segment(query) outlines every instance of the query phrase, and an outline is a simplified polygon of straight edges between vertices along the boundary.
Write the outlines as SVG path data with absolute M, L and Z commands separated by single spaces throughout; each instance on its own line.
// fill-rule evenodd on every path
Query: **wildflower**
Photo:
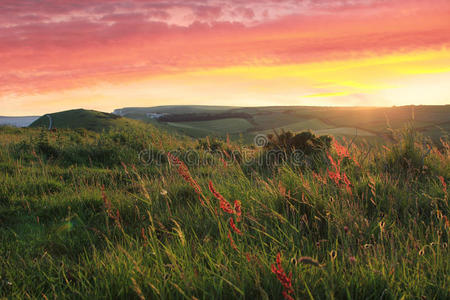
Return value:
M 220 193 L 216 191 L 211 181 L 209 183 L 209 188 L 212 194 L 219 200 L 219 204 L 222 210 L 227 213 L 232 214 L 234 214 L 235 213 L 231 205 Z
M 148 240 L 148 237 L 147 236 L 144 228 L 141 228 L 141 235 L 145 242 L 144 244 L 147 244 Z
M 228 165 L 226 161 L 223 157 L 220 157 L 220 159 L 222 163 L 224 168 L 227 168 Z
M 334 160 L 329 153 L 328 155 L 327 153 L 328 159 L 329 159 L 331 164 L 334 169 L 334 171 L 328 170 L 330 169 L 327 170 L 329 177 L 336 185 L 340 186 L 342 181 L 342 183 L 346 185 L 345 186 L 347 191 L 351 194 L 351 184 L 345 172 L 341 173 L 340 165 L 341 161 L 342 160 L 338 160 L 336 163 Z
M 281 260 L 281 253 L 278 253 L 276 259 L 276 265 L 272 264 L 271 267 L 271 271 L 275 274 L 282 285 L 284 289 L 282 294 L 285 299 L 288 300 L 295 299 L 290 295 L 294 293 L 292 286 L 292 272 L 291 274 L 290 272 L 288 277 L 282 267 Z
M 334 143 L 334 147 L 338 155 L 341 159 L 346 157 L 349 158 L 350 158 L 350 154 L 348 150 L 345 146 L 339 144 L 337 140 L 335 138 Z
M 350 154 L 347 147 L 344 146 L 339 144 L 336 139 L 335 141 L 334 139 L 334 147 L 338 155 L 341 160 L 345 158 L 351 159 L 359 168 L 360 166 L 355 157 L 350 155 Z
M 113 218 L 117 226 L 119 227 L 121 226 L 120 219 L 120 213 L 118 209 L 116 209 L 116 214 L 114 218 Z
M 326 177 L 322 177 L 322 176 L 313 171 L 312 172 L 313 178 L 320 182 L 320 183 L 325 184 L 327 183 L 327 179 Z
M 236 221 L 239 222 L 240 222 L 242 213 L 241 210 L 241 202 L 239 200 L 235 200 L 234 204 L 234 208 L 236 216 L 237 216 Z
M 176 165 L 178 173 L 182 176 L 185 181 L 193 188 L 197 194 L 201 195 L 202 193 L 201 187 L 199 185 L 192 177 L 186 165 L 176 157 L 174 156 L 169 152 L 168 157 L 172 164 Z
M 347 192 L 351 194 L 352 192 L 351 193 L 351 188 L 350 186 L 351 184 L 345 173 L 343 173 L 343 177 L 342 180 L 344 183 L 346 187 L 346 190 L 349 191 Z
M 444 176 L 439 176 L 439 179 L 443 187 L 443 191 L 446 192 L 447 186 L 445 181 L 443 177 Z
M 349 257 L 349 262 L 353 264 L 356 262 L 356 258 L 354 256 L 350 256 L 352 257 Z
M 236 250 L 237 250 L 237 248 L 236 244 L 235 244 L 233 239 L 231 235 L 231 233 L 232 232 L 228 231 L 228 239 L 230 240 L 230 244 L 233 249 Z
M 231 216 L 229 220 L 230 226 L 236 233 L 237 233 L 241 235 L 242 235 L 242 233 L 236 226 L 234 222 L 232 217 Z
M 162 189 L 160 193 L 162 196 L 166 196 L 168 194 L 167 190 L 163 189 Z

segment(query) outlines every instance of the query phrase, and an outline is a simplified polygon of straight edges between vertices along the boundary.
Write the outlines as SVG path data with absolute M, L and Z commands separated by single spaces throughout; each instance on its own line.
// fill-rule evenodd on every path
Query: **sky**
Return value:
M 164 0 L 0 0 L 0 115 L 36 115 L 76 108 L 94 109 L 109 112 L 117 108 L 191 104 L 206 105 L 257 106 L 276 105 L 361 106 L 385 106 L 418 104 L 450 104 L 450 0 Z

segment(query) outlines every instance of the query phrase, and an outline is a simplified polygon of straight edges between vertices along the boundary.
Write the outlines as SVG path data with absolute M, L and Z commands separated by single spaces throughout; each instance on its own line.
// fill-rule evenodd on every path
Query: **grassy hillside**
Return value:
M 70 128 L 74 129 L 78 128 L 82 128 L 94 131 L 101 131 L 109 128 L 127 126 L 134 121 L 112 114 L 97 111 L 80 109 L 75 110 L 72 110 L 49 114 L 52 121 L 52 128 Z M 51 120 L 46 116 L 42 116 L 30 125 L 30 127 L 43 128 L 48 128 Z
M 425 135 L 437 140 L 443 135 L 447 135 L 450 124 L 450 105 L 445 106 L 410 106 L 383 108 L 345 107 L 238 107 L 190 106 L 175 106 L 144 108 L 130 108 L 122 109 L 121 113 L 126 117 L 155 123 L 147 113 L 157 113 L 177 115 L 186 115 L 194 113 L 210 115 L 228 113 L 243 113 L 252 115 L 252 119 L 241 119 L 246 122 L 250 122 L 250 126 L 244 126 L 240 129 L 234 126 L 236 120 L 231 118 L 223 120 L 224 124 L 218 127 L 212 126 L 207 122 L 198 121 L 193 124 L 171 123 L 162 123 L 167 127 L 172 127 L 185 133 L 195 137 L 213 134 L 223 136 L 227 133 L 236 135 L 243 134 L 247 136 L 253 136 L 258 133 L 263 133 L 285 130 L 297 131 L 310 130 L 316 131 L 320 134 L 328 133 L 344 137 L 353 137 L 358 130 L 360 136 L 376 138 L 380 140 L 390 139 L 391 129 L 400 129 L 409 123 Z
M 93 299 L 311 299 L 448 299 L 450 262 L 448 240 L 450 227 L 449 218 L 450 149 L 446 143 L 440 150 L 430 146 L 412 131 L 399 132 L 395 143 L 382 146 L 333 142 L 329 149 L 304 156 L 286 150 L 287 160 L 277 159 L 268 150 L 227 142 L 208 140 L 197 141 L 169 134 L 149 125 L 137 123 L 129 126 L 102 132 L 62 129 L 53 132 L 36 128 L 23 129 L 0 127 L 0 276 L 0 298 Z
M 180 113 L 183 114 L 203 112 L 221 112 L 232 109 L 235 107 L 225 106 L 214 106 L 192 105 L 185 105 L 181 106 L 175 105 L 169 105 L 165 106 L 147 107 L 149 108 L 141 107 L 131 107 L 127 108 L 117 109 L 113 112 L 123 115 L 128 115 L 132 114 L 141 115 L 145 116 L 148 113 L 169 113 L 176 114 Z

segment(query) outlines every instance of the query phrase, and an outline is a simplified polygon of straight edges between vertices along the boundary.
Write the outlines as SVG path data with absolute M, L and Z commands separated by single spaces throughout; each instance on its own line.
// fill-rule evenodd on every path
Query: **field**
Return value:
M 344 107 L 298 107 L 294 106 L 264 107 L 220 107 L 198 106 L 170 106 L 146 108 L 126 108 L 121 110 L 121 115 L 130 118 L 148 122 L 162 126 L 171 127 L 176 130 L 182 128 L 181 133 L 195 137 L 204 136 L 212 134 L 222 136 L 230 133 L 232 137 L 243 135 L 249 140 L 258 133 L 269 133 L 274 131 L 288 130 L 296 132 L 311 130 L 321 134 L 331 134 L 342 137 L 353 137 L 358 129 L 359 135 L 382 141 L 390 140 L 391 129 L 401 129 L 407 124 L 413 126 L 425 135 L 435 140 L 447 135 L 450 124 L 450 105 L 444 106 L 408 106 L 384 108 Z M 224 112 L 249 114 L 252 118 L 241 120 L 251 124 L 240 127 L 232 125 L 235 120 L 229 120 L 229 124 L 222 120 L 224 126 L 211 126 L 206 122 L 195 122 L 186 127 L 182 124 L 157 122 L 148 118 L 146 113 L 160 113 L 178 115 L 197 113 L 201 115 L 210 115 L 219 114 Z M 230 131 L 226 130 L 231 126 Z
M 199 135 L 202 136 L 212 134 L 226 135 L 227 133 L 232 134 L 243 132 L 248 129 L 253 127 L 247 120 L 243 119 L 237 119 L 231 118 L 229 119 L 225 119 L 209 121 L 197 122 L 183 122 L 175 123 L 169 122 L 168 125 L 171 126 L 176 127 L 182 130 L 186 128 L 186 132 L 191 133 L 196 131 L 194 130 L 200 131 Z
M 448 185 L 450 181 L 449 145 L 444 141 L 438 147 L 427 142 L 413 129 L 395 130 L 390 144 L 376 146 L 365 143 L 332 142 L 330 148 L 297 159 L 269 160 L 268 150 L 230 141 L 215 140 L 214 147 L 220 151 L 211 152 L 212 141 L 200 141 L 144 123 L 104 115 L 101 119 L 111 125 L 101 128 L 92 122 L 90 130 L 58 127 L 52 131 L 36 128 L 0 127 L 0 298 L 142 299 L 448 299 L 450 262 L 448 245 L 449 229 Z M 326 117 L 342 127 L 353 127 L 338 112 Z M 210 124 L 208 128 L 215 132 L 223 127 Z M 296 121 L 291 124 L 299 129 L 305 127 Z M 69 118 L 75 128 L 79 118 Z

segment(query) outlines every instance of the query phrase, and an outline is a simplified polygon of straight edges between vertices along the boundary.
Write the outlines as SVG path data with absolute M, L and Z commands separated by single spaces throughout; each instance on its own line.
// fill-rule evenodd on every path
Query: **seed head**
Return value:
M 337 252 L 334 250 L 332 250 L 329 255 L 330 255 L 331 259 L 334 261 L 335 260 L 337 256 Z

